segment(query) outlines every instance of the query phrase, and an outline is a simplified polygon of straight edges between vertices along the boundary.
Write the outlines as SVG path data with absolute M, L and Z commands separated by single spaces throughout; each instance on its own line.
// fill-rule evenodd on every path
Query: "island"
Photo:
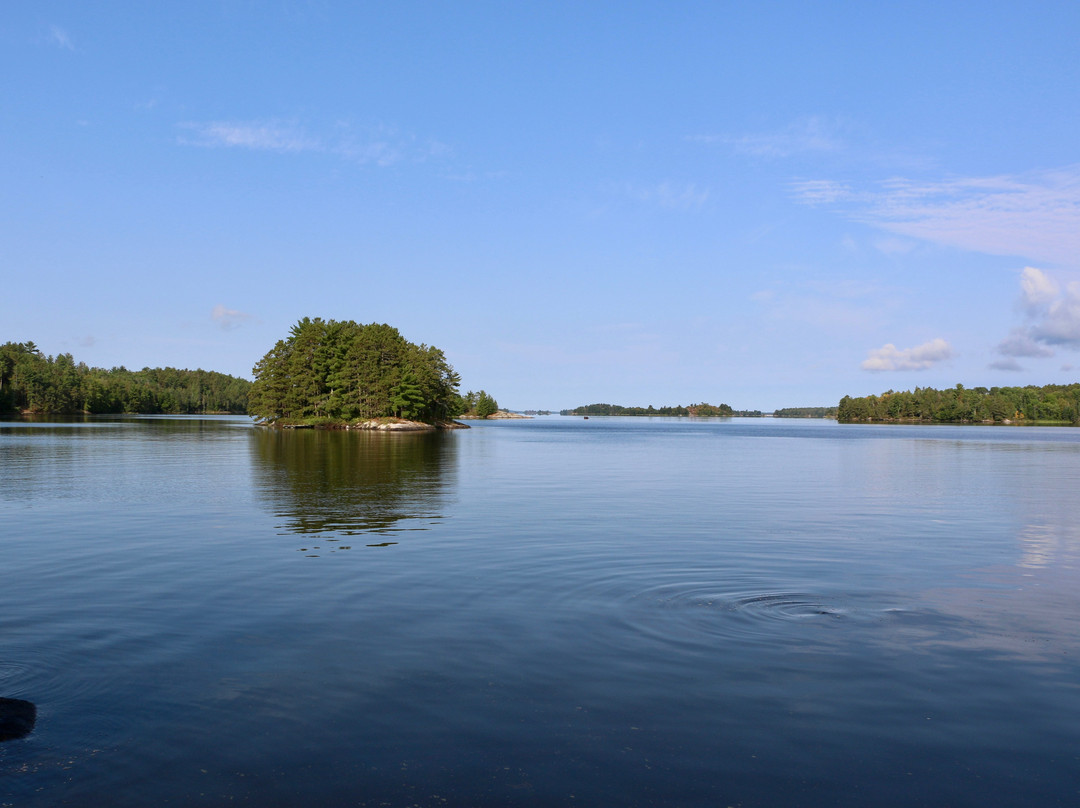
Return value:
M 594 416 L 652 416 L 731 417 L 737 413 L 727 404 L 711 405 L 706 403 L 694 404 L 683 406 L 644 407 L 636 406 L 631 407 L 602 403 L 598 403 L 561 411 L 560 415 Z
M 482 404 L 486 416 L 498 409 L 493 398 L 484 393 L 472 402 L 458 393 L 460 379 L 439 348 L 407 341 L 397 329 L 385 324 L 304 318 L 291 328 L 288 336 L 275 344 L 253 368 L 254 379 L 248 398 L 248 411 L 261 425 L 285 428 L 312 428 L 402 431 L 469 428 L 453 419 Z

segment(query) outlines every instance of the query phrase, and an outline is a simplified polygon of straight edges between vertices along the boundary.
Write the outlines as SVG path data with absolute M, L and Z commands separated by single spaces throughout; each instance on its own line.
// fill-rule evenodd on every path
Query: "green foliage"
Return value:
M 478 396 L 476 406 L 476 414 L 481 418 L 486 418 L 498 411 L 498 405 L 495 399 L 482 390 Z
M 972 422 L 979 423 L 1028 423 L 1039 422 L 1080 424 L 1080 384 L 1058 385 L 990 388 L 980 387 L 968 389 L 959 384 L 953 389 L 916 388 L 912 391 L 897 392 L 890 390 L 882 394 L 856 398 L 846 396 L 840 401 L 837 416 L 840 422 L 879 421 L 912 421 L 958 423 Z
M 417 417 L 422 412 L 424 404 L 423 393 L 410 369 L 406 370 L 398 384 L 392 392 L 391 405 L 394 410 L 394 414 L 401 418 L 410 419 Z
M 783 418 L 836 418 L 838 407 L 833 407 L 795 407 L 778 409 L 773 412 L 774 417 Z
M 483 390 L 478 392 L 469 391 L 463 396 L 458 396 L 459 404 L 458 414 L 486 418 L 500 410 L 497 401 Z
M 394 416 L 425 421 L 443 420 L 457 414 L 461 403 L 457 391 L 460 380 L 439 349 L 406 341 L 396 329 L 384 324 L 361 325 L 354 322 L 304 318 L 291 328 L 287 339 L 279 341 L 253 368 L 254 379 L 249 400 L 249 414 L 271 421 L 327 419 L 336 422 Z
M 694 404 L 687 406 L 668 406 L 657 408 L 651 405 L 647 408 L 639 407 L 629 407 L 600 403 L 561 411 L 561 415 L 665 416 L 729 417 L 735 413 L 728 404 L 712 405 L 706 403 Z
M 0 412 L 23 412 L 50 414 L 161 413 L 189 414 L 215 412 L 244 413 L 247 408 L 248 389 L 251 383 L 246 380 L 214 372 L 169 368 L 145 368 L 140 371 L 130 371 L 123 367 L 108 370 L 88 367 L 85 363 L 77 363 L 69 353 L 47 358 L 32 342 L 18 343 L 8 342 L 0 346 Z

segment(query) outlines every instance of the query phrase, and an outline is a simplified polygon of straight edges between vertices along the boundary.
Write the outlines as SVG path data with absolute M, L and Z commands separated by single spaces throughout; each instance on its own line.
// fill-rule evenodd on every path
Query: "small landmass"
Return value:
M 838 407 L 834 406 L 831 407 L 792 407 L 776 409 L 773 414 L 773 417 L 780 418 L 805 418 L 836 419 Z
M 561 410 L 560 415 L 589 416 L 661 416 L 692 417 L 731 417 L 737 413 L 727 404 L 713 405 L 705 403 L 682 406 L 666 406 L 657 408 L 651 405 L 647 407 L 630 407 L 602 403 L 583 406 L 570 410 Z
M 534 416 L 503 410 L 500 410 L 485 416 L 474 413 L 467 413 L 455 417 L 461 419 L 479 420 L 514 419 L 530 419 Z
M 350 429 L 384 431 L 421 431 L 468 428 L 453 419 L 473 411 L 482 418 L 497 411 L 495 400 L 483 391 L 463 397 L 458 392 L 460 378 L 437 347 L 408 342 L 394 327 L 384 324 L 304 318 L 292 327 L 287 338 L 278 341 L 253 368 L 254 380 L 249 394 L 248 411 L 262 425 L 289 428 Z

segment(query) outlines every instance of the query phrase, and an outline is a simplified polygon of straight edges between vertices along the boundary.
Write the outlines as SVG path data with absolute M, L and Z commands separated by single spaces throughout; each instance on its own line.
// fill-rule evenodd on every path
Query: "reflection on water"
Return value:
M 444 496 L 455 475 L 453 459 L 457 436 L 440 433 L 402 434 L 316 430 L 279 430 L 259 428 L 252 430 L 251 443 L 255 488 L 288 533 L 308 535 L 325 543 L 298 548 L 313 555 L 353 548 L 351 544 L 340 544 L 339 537 L 428 529 L 434 520 L 441 519 Z M 396 541 L 371 541 L 368 546 L 388 547 Z

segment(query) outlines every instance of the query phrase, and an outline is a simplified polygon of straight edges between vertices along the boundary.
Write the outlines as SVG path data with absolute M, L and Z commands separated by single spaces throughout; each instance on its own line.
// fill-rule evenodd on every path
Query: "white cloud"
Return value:
M 1057 285 L 1052 279 L 1039 269 L 1032 267 L 1025 267 L 1022 272 L 1020 280 L 1022 292 L 1021 303 L 1025 310 L 1033 313 L 1037 311 L 1056 297 L 1059 290 Z
M 924 370 L 953 357 L 951 346 L 944 339 L 938 338 L 917 347 L 905 349 L 898 349 L 891 343 L 885 345 L 881 348 L 870 351 L 868 357 L 861 365 L 861 369 L 874 372 L 893 371 L 909 371 Z
M 222 329 L 228 331 L 239 327 L 250 320 L 254 319 L 252 315 L 236 310 L 226 308 L 222 303 L 214 306 L 211 312 L 211 319 L 215 321 Z
M 849 217 L 901 235 L 973 251 L 997 255 L 1012 255 L 1069 266 L 1080 265 L 1080 163 L 1055 170 L 1016 175 L 958 178 L 923 181 L 897 177 L 872 188 L 856 190 L 832 180 L 802 181 L 791 185 L 795 198 L 806 204 L 843 204 Z
M 1025 370 L 1015 359 L 1009 358 L 1004 358 L 1006 359 L 997 360 L 991 363 L 988 367 L 992 369 L 1011 372 L 1019 372 Z

